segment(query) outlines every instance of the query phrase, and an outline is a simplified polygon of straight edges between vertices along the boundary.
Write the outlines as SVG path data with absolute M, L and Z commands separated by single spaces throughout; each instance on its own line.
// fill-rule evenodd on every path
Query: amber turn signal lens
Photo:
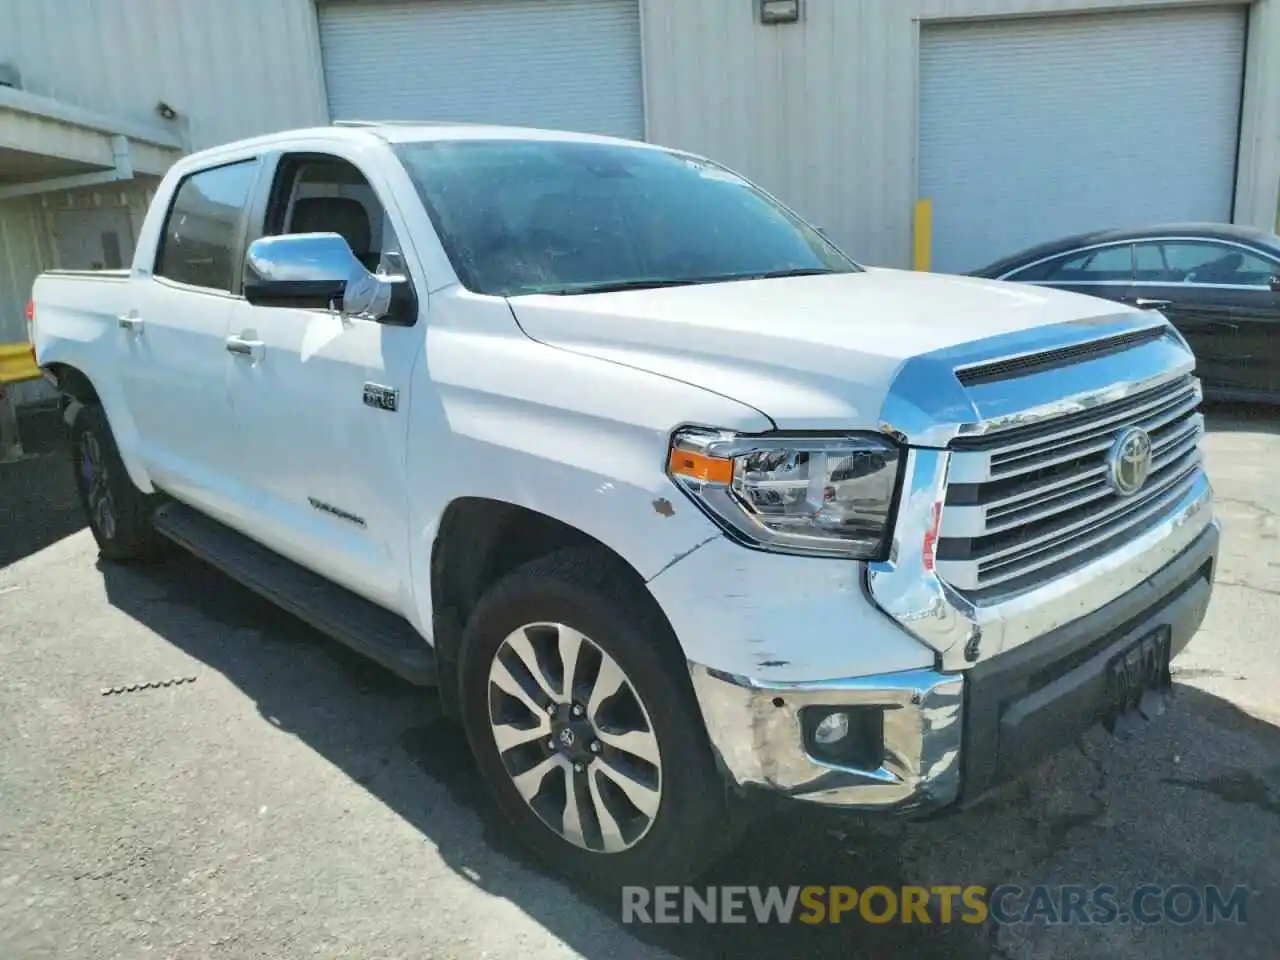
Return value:
M 714 458 L 688 451 L 673 449 L 670 456 L 669 467 L 671 473 L 700 481 L 729 485 L 733 478 L 733 461 L 729 459 Z

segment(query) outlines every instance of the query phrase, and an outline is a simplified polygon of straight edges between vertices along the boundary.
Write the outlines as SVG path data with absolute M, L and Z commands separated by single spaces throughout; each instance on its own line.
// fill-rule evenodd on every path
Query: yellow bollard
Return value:
M 931 269 L 932 223 L 933 215 L 932 200 L 925 198 L 915 201 L 914 214 L 914 231 L 913 270 L 927 272 Z
M 0 463 L 12 463 L 26 458 L 19 436 L 17 420 L 12 395 L 8 388 L 9 384 L 40 378 L 41 372 L 36 364 L 33 350 L 29 343 L 0 344 Z

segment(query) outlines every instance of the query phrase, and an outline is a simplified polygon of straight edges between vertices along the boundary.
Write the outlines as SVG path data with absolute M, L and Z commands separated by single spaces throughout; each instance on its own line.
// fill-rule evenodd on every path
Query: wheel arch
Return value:
M 64 397 L 82 404 L 96 403 L 102 404 L 98 392 L 89 376 L 73 365 L 63 362 L 52 362 L 44 368 L 53 378 L 55 387 Z
M 121 398 L 117 395 L 113 396 L 80 367 L 68 361 L 50 361 L 41 368 L 52 378 L 53 384 L 63 398 L 63 412 L 69 426 L 78 407 L 91 404 L 100 406 L 111 430 L 127 472 L 135 485 L 144 493 L 156 492 L 150 476 L 137 457 L 137 432 Z
M 441 677 L 440 694 L 445 714 L 457 717 L 456 669 L 463 630 L 472 611 L 487 589 L 512 570 L 535 559 L 571 547 L 593 547 L 607 554 L 615 563 L 620 574 L 641 590 L 668 629 L 670 642 L 680 651 L 669 621 L 649 589 L 643 575 L 618 550 L 569 523 L 527 507 L 483 497 L 465 496 L 450 502 L 441 519 L 431 550 L 431 595 L 433 640 Z

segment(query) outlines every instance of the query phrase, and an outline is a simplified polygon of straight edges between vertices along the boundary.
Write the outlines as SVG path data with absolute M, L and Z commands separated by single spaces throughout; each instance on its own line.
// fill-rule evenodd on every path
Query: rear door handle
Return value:
M 256 361 L 262 359 L 264 342 L 257 340 L 249 340 L 236 336 L 227 337 L 225 345 L 227 351 L 236 355 L 250 357 Z
M 129 313 L 118 316 L 117 321 L 120 329 L 139 334 L 143 332 L 143 320 L 134 313 Z
M 1134 300 L 1134 304 L 1141 309 L 1162 309 L 1170 307 L 1173 301 L 1158 299 L 1152 299 L 1139 297 Z

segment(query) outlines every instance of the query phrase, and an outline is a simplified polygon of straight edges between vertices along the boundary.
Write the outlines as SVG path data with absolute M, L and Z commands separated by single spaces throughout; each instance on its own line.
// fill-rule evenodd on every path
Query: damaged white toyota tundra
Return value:
M 1209 599 L 1219 536 L 1201 456 L 1200 392 L 1189 347 L 1160 315 L 1044 288 L 860 267 L 774 199 L 719 165 L 681 152 L 606 138 L 475 126 L 351 124 L 244 141 L 183 158 L 160 183 L 128 271 L 43 274 L 34 285 L 32 337 L 40 366 L 65 397 L 76 481 L 102 555 L 115 561 L 148 558 L 173 541 L 411 681 L 438 689 L 445 711 L 461 720 L 481 771 L 517 831 L 552 864 L 581 877 L 673 882 L 694 873 L 734 837 L 739 798 L 756 793 L 867 812 L 923 815 L 961 808 L 1099 722 L 1112 727 L 1158 712 L 1170 687 L 1170 661 L 1198 630 Z

